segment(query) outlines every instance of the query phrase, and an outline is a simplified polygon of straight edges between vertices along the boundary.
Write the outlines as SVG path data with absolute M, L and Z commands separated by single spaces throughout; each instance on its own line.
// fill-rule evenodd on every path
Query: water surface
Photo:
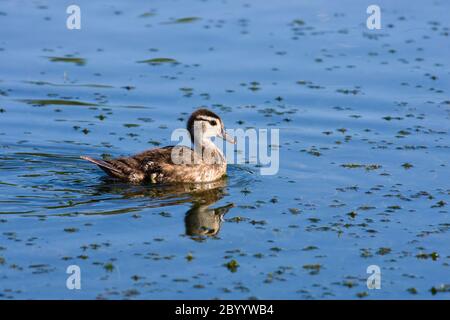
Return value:
M 0 264 L 0 299 L 96 299 L 142 298 L 147 299 L 328 299 L 333 298 L 356 299 L 448 299 L 450 290 L 450 188 L 449 184 L 450 46 L 447 2 L 377 1 L 382 10 L 382 30 L 367 30 L 365 4 L 358 1 L 284 1 L 270 2 L 193 0 L 143 2 L 78 1 L 82 14 L 82 30 L 67 30 L 65 3 L 8 1 L 0 2 Z M 227 179 L 204 187 L 175 186 L 132 186 L 105 179 L 101 170 L 79 159 L 79 155 L 127 155 L 160 145 L 172 144 L 171 131 L 183 126 L 190 112 L 203 105 L 221 115 L 228 128 L 280 128 L 280 168 L 277 175 L 261 176 L 258 167 L 250 164 L 230 165 Z M 82 290 L 66 289 L 66 267 L 78 264 L 82 273 Z M 379 265 L 382 273 L 382 289 L 370 291 L 366 285 L 368 265 Z

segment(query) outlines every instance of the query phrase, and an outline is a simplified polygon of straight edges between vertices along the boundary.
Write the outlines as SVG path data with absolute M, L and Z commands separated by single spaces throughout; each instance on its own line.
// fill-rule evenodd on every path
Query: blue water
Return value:
M 66 8 L 69 3 L 0 1 L 0 299 L 126 299 L 249 299 L 448 299 L 450 290 L 450 187 L 449 183 L 450 45 L 448 15 L 450 4 L 446 2 L 377 1 L 382 10 L 382 30 L 366 29 L 366 4 L 358 1 L 186 1 L 76 1 L 81 9 L 81 30 L 66 29 Z M 101 170 L 79 159 L 79 155 L 127 155 L 160 145 L 174 144 L 169 138 L 174 129 L 184 127 L 189 113 L 203 105 L 219 114 L 228 128 L 280 128 L 280 167 L 277 175 L 263 176 L 254 164 L 229 165 L 227 181 L 206 190 L 187 190 L 183 187 L 130 186 L 105 180 Z M 193 236 L 190 223 L 199 216 L 211 214 L 211 208 L 224 211 L 223 221 L 211 226 L 218 232 L 211 236 Z M 76 265 L 81 268 L 81 291 L 66 288 L 67 266 Z M 367 266 L 378 265 L 381 270 L 381 289 L 367 289 Z M 175 59 L 177 63 L 146 64 L 137 62 L 157 58 Z M 239 266 L 235 269 L 225 267 L 233 259 Z

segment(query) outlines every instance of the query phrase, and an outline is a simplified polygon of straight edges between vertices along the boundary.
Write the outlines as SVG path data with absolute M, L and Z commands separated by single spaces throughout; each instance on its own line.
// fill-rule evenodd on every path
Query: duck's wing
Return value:
M 190 148 L 184 147 L 176 147 L 170 146 L 168 147 L 151 149 L 130 157 L 124 157 L 108 160 L 101 160 L 83 156 L 81 158 L 97 165 L 110 176 L 135 183 L 139 183 L 147 179 L 153 182 L 159 182 L 163 180 L 167 181 L 179 179 L 178 175 L 181 173 L 173 167 L 180 164 L 180 159 L 176 156 L 180 153 L 185 157 L 193 157 L 194 154 Z
M 199 161 L 197 154 L 190 148 L 183 146 L 169 146 L 167 147 L 149 150 L 133 156 L 134 160 L 141 164 L 140 168 L 147 178 L 152 182 L 165 182 L 194 181 L 195 179 L 190 176 L 194 173 L 192 169 L 195 164 Z
M 81 156 L 81 158 L 97 165 L 110 176 L 116 178 L 123 180 L 126 180 L 130 182 L 137 183 L 141 182 L 145 179 L 145 175 L 140 168 L 138 163 L 131 157 L 127 157 L 109 160 L 104 160 L 96 159 L 89 157 L 85 156 Z
M 148 166 L 148 162 L 151 162 L 163 164 L 174 164 L 172 157 L 172 150 L 179 147 L 170 146 L 166 146 L 168 147 L 158 148 L 147 150 L 131 157 L 133 159 L 143 167 Z

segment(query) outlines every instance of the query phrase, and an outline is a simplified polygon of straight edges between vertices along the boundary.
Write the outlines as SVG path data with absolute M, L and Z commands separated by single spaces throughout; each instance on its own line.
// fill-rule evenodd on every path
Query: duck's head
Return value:
M 191 139 L 193 142 L 218 136 L 227 141 L 234 144 L 235 143 L 235 139 L 226 133 L 224 125 L 222 121 L 218 115 L 211 111 L 207 109 L 199 109 L 192 113 L 187 123 L 187 129 L 190 133 Z

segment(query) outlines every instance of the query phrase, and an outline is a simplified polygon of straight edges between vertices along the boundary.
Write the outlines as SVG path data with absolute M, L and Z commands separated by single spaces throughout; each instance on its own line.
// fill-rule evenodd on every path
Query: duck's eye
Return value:
M 215 120 L 211 120 L 210 123 L 213 127 L 214 126 L 218 124 L 217 123 Z

